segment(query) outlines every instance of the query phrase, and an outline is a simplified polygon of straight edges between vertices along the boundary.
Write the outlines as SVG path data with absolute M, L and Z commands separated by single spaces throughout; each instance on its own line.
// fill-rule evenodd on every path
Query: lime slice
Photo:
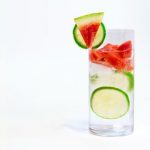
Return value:
M 95 87 L 96 88 L 102 86 L 111 86 L 119 88 L 125 91 L 127 91 L 131 92 L 133 90 L 134 86 L 134 75 L 130 72 L 120 72 L 112 71 L 109 73 L 105 73 L 105 70 L 104 72 L 100 72 L 93 74 L 91 74 L 89 78 L 90 80 L 91 86 Z
M 103 23 L 102 22 L 97 32 L 93 42 L 92 44 L 92 48 L 97 48 L 104 42 L 106 35 L 106 31 L 105 27 Z M 76 44 L 82 48 L 87 49 L 86 43 L 85 42 L 76 24 L 73 29 L 73 36 L 76 43 Z
M 134 87 L 134 77 L 132 73 L 128 72 L 116 72 L 111 76 L 113 77 L 110 77 L 112 82 L 111 85 L 112 86 L 114 86 L 122 89 L 126 91 L 132 91 L 132 90 Z
M 100 117 L 104 118 L 105 119 L 115 119 L 119 118 L 123 116 L 128 112 L 130 105 L 130 103 L 128 95 L 122 90 L 118 88 L 112 87 L 102 87 L 95 89 L 91 96 L 91 107 L 94 113 Z
M 128 79 L 129 83 L 128 87 L 128 91 L 132 91 L 134 88 L 134 77 L 133 73 L 129 72 L 124 72 L 124 74 Z

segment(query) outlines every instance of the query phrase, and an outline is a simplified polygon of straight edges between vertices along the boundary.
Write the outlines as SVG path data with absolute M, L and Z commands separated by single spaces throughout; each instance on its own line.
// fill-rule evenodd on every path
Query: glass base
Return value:
M 109 125 L 105 126 L 103 126 L 97 127 L 93 126 L 95 127 L 90 127 L 89 129 L 90 133 L 94 134 L 95 135 L 109 137 L 121 136 L 125 136 L 129 135 L 133 133 L 133 126 L 122 126 L 120 127 L 111 125 L 107 126 Z

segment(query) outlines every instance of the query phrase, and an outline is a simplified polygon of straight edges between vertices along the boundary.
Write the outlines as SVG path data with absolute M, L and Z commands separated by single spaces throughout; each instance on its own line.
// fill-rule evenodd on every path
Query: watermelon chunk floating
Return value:
M 128 71 L 132 71 L 133 69 L 133 60 L 131 59 L 132 53 L 132 42 L 130 41 L 126 41 L 126 42 L 120 45 L 116 45 L 110 44 L 105 45 L 103 48 L 96 50 L 91 50 L 89 54 L 90 61 L 94 63 L 105 65 L 115 68 L 115 69 L 120 71 L 123 70 Z
M 99 27 L 101 24 L 104 13 L 102 12 L 98 13 L 95 13 L 87 15 L 82 16 L 74 19 L 75 22 L 83 38 L 85 43 L 87 44 L 85 45 L 89 48 L 92 47 L 92 44 L 95 38 L 97 32 L 99 28 Z

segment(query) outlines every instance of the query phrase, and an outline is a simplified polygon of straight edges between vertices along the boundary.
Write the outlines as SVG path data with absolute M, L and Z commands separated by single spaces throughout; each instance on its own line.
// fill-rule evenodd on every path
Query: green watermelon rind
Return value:
M 80 26 L 81 25 L 82 25 L 92 22 L 97 22 L 98 19 L 98 22 L 101 21 L 104 14 L 104 12 L 97 12 L 99 13 L 94 13 L 81 16 L 74 19 L 75 23 Z

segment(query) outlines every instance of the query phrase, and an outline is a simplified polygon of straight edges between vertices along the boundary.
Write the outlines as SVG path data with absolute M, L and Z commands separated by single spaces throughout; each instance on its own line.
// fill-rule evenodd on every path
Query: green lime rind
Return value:
M 99 41 L 99 38 L 101 35 L 100 29 L 98 29 L 95 39 L 94 39 L 92 48 L 96 48 L 100 47 L 103 43 L 106 37 L 106 29 L 104 24 L 102 22 L 99 28 L 101 28 L 102 32 L 103 30 L 102 37 Z M 97 41 L 97 45 L 96 43 Z
M 79 34 L 79 30 L 76 24 L 73 29 L 73 36 L 74 40 L 78 46 L 84 49 L 87 49 L 87 47 L 82 37 L 81 36 L 80 32 Z M 79 35 L 80 37 L 81 40 L 79 40 Z
M 125 76 L 127 78 L 128 82 L 128 87 L 127 89 L 130 93 L 134 88 L 134 74 L 130 72 L 122 72 L 114 71 L 114 73 L 121 74 Z
M 98 30 L 92 45 L 92 49 L 93 47 L 94 49 L 100 47 L 100 45 L 102 45 L 104 41 L 106 36 L 106 31 L 105 26 L 102 22 Z M 73 29 L 73 36 L 74 40 L 78 46 L 84 49 L 87 49 L 86 43 L 85 43 L 83 38 L 76 24 Z
M 126 75 L 127 79 L 128 77 L 129 84 L 128 91 L 132 91 L 134 88 L 134 77 L 133 73 L 129 72 L 125 72 L 122 74 Z
M 120 89 L 115 87 L 103 86 L 105 87 L 100 87 L 94 90 L 91 96 L 90 101 L 91 108 L 94 113 L 99 117 L 103 118 L 104 119 L 117 119 L 122 117 L 129 111 L 130 105 L 130 101 L 127 93 Z M 126 101 L 126 105 L 127 107 L 125 112 L 114 117 L 115 116 L 111 117 L 112 116 L 108 117 L 107 115 L 105 116 L 100 114 L 96 112 L 93 105 L 94 97 L 96 93 L 102 91 L 103 90 L 113 90 L 119 92 L 124 95 Z M 113 97 L 112 100 L 114 99 Z

